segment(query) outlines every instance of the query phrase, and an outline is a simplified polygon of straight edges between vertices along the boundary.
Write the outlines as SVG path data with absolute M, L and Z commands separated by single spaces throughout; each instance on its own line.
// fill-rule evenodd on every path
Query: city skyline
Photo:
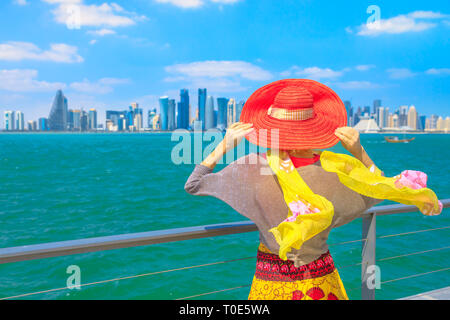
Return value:
M 96 131 L 100 130 L 109 131 L 134 131 L 139 132 L 145 130 L 172 131 L 176 129 L 205 130 L 217 128 L 223 130 L 239 120 L 242 109 L 245 103 L 244 99 L 238 102 L 233 98 L 219 97 L 215 100 L 213 96 L 207 94 L 207 88 L 198 88 L 198 99 L 200 107 L 193 108 L 190 103 L 189 89 L 183 88 L 179 92 L 179 102 L 166 96 L 161 96 L 158 101 L 160 108 L 149 108 L 146 114 L 137 101 L 132 103 L 127 108 L 120 110 L 106 110 L 104 124 L 99 124 L 97 110 L 91 107 L 88 112 L 81 109 L 71 109 L 67 99 L 61 90 L 57 91 L 50 109 L 48 118 L 42 117 L 37 120 L 28 121 L 25 127 L 24 112 L 11 110 L 4 112 L 4 131 Z M 401 105 L 396 108 L 384 106 L 381 99 L 374 99 L 372 107 L 368 105 L 355 107 L 349 100 L 343 101 L 347 113 L 348 121 L 347 125 L 356 128 L 361 131 L 381 131 L 385 130 L 410 131 L 424 131 L 435 130 L 448 132 L 450 128 L 450 117 L 433 114 L 429 117 L 419 113 L 414 105 Z
M 343 100 L 350 100 L 353 105 L 365 105 L 375 97 L 388 106 L 411 104 L 419 106 L 423 115 L 445 114 L 449 108 L 450 94 L 450 67 L 448 63 L 448 34 L 450 26 L 450 3 L 440 3 L 403 0 L 379 3 L 380 25 L 379 29 L 369 28 L 367 22 L 371 16 L 367 11 L 369 4 L 359 1 L 348 1 L 345 6 L 332 2 L 325 6 L 317 2 L 290 1 L 286 2 L 239 0 L 190 1 L 188 7 L 179 7 L 183 1 L 99 0 L 46 0 L 24 1 L 5 0 L 0 3 L 0 9 L 4 14 L 0 22 L 0 113 L 9 110 L 22 110 L 28 118 L 37 119 L 47 113 L 55 91 L 62 88 L 74 108 L 87 110 L 91 108 L 98 110 L 99 122 L 104 122 L 105 109 L 118 109 L 128 105 L 130 101 L 138 101 L 145 108 L 156 107 L 160 96 L 167 96 L 178 101 L 179 88 L 187 88 L 192 94 L 190 104 L 196 107 L 199 98 L 193 95 L 200 88 L 208 88 L 208 95 L 232 97 L 237 101 L 245 100 L 256 90 L 266 84 L 282 78 L 305 78 L 317 80 L 333 89 Z M 79 19 L 66 15 L 68 2 L 79 9 Z

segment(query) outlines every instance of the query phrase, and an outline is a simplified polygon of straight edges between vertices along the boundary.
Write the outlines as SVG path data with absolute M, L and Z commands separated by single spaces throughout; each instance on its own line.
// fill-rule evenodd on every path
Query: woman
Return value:
M 409 187 L 393 185 L 400 179 L 383 177 L 361 145 L 358 132 L 346 125 L 347 116 L 343 103 L 331 89 L 315 81 L 302 79 L 289 79 L 274 82 L 259 89 L 249 98 L 242 111 L 240 122 L 229 127 L 223 140 L 207 158 L 195 168 L 186 183 L 185 189 L 189 194 L 215 197 L 225 202 L 238 212 L 255 222 L 260 233 L 260 243 L 257 254 L 256 271 L 248 299 L 348 299 L 344 287 L 328 250 L 327 239 L 331 229 L 350 222 L 383 199 L 390 199 L 415 204 L 424 211 L 430 213 L 438 213 L 437 199 L 430 189 L 414 190 L 422 195 L 420 205 Z M 245 136 L 254 144 L 269 148 L 266 155 L 250 154 L 232 163 L 219 172 L 211 173 L 219 160 L 229 151 L 239 144 Z M 339 155 L 326 151 L 322 153 L 315 150 L 331 147 L 339 142 L 355 157 Z

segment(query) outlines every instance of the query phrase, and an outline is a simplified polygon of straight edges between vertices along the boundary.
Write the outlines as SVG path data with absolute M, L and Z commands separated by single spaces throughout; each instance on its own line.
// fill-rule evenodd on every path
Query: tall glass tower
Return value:
M 217 120 L 217 128 L 224 130 L 227 126 L 227 109 L 228 99 L 226 98 L 220 97 L 222 98 L 217 98 L 218 111 Z
M 5 130 L 10 131 L 15 129 L 15 112 L 13 111 L 5 111 L 4 116 Z
M 157 114 L 156 111 L 155 107 L 154 109 L 152 109 L 148 110 L 148 119 L 147 117 L 148 124 L 148 128 L 153 129 L 153 120 Z
M 352 108 L 351 101 L 346 100 L 346 101 L 343 102 L 347 113 L 347 125 L 349 126 L 353 126 L 354 124 L 352 122 L 353 110 Z
M 93 109 L 93 108 L 89 110 L 88 127 L 90 130 L 94 130 L 97 129 L 97 113 L 96 109 Z
M 63 94 L 61 90 L 58 90 L 55 97 L 48 119 L 48 125 L 50 130 L 55 131 L 63 131 L 67 130 L 67 121 L 68 105 L 66 97 Z
M 39 118 L 38 121 L 38 130 L 41 131 L 46 131 L 48 130 L 47 119 L 45 118 Z
M 236 105 L 236 109 L 235 122 L 239 122 L 240 120 L 240 116 L 245 103 L 245 102 L 246 101 L 242 100 Z
M 160 114 L 161 130 L 168 130 L 168 116 L 169 102 L 169 98 L 166 96 L 162 96 L 164 97 L 160 97 L 159 102 L 160 110 Z
M 236 101 L 232 98 L 228 101 L 227 110 L 227 128 L 231 126 L 234 122 L 235 124 L 236 106 Z
M 205 109 L 206 105 L 207 89 L 205 88 L 203 89 L 198 89 L 198 109 L 199 115 L 198 120 L 201 121 L 202 125 L 202 130 L 206 129 L 205 128 Z
M 212 96 L 208 96 L 206 101 L 205 114 L 205 129 L 207 130 L 213 128 L 214 128 L 214 99 Z
M 24 130 L 24 124 L 25 126 L 24 120 L 24 116 L 23 112 L 19 111 L 17 111 L 16 114 L 16 121 L 15 130 L 22 131 Z
M 175 100 L 173 99 L 169 99 L 168 104 L 168 116 L 167 120 L 168 122 L 168 126 L 167 130 L 171 131 L 175 129 Z
M 178 103 L 177 122 L 177 128 L 187 129 L 189 126 L 189 94 L 188 89 L 181 89 L 180 92 L 180 102 Z
M 374 112 L 376 115 L 377 111 L 377 110 L 380 106 L 381 108 L 382 102 L 380 99 L 377 99 L 373 101 L 373 114 Z

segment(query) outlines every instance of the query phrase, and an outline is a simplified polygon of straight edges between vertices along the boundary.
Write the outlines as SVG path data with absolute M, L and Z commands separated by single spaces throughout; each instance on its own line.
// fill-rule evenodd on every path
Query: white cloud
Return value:
M 299 76 L 304 77 L 310 79 L 318 80 L 323 79 L 332 79 L 340 77 L 344 74 L 345 70 L 337 71 L 333 70 L 330 68 L 322 68 L 314 66 L 313 67 L 301 68 L 297 66 L 292 66 L 291 68 L 281 73 L 282 77 Z
M 74 82 L 70 84 L 70 88 L 76 91 L 85 93 L 102 94 L 110 93 L 114 90 L 113 86 L 116 85 L 125 84 L 130 82 L 130 79 L 108 78 L 103 78 L 95 82 L 91 82 L 86 79 L 80 82 Z
M 241 0 L 210 0 L 215 3 L 226 4 L 233 4 L 238 2 Z
M 345 82 L 338 82 L 335 84 L 339 87 L 343 89 L 352 90 L 371 89 L 377 88 L 380 86 L 377 84 L 373 83 L 369 81 L 349 81 Z
M 205 3 L 201 0 L 156 0 L 156 2 L 161 3 L 166 3 L 171 4 L 178 7 L 183 8 L 196 8 L 201 6 Z
M 376 36 L 382 34 L 398 34 L 410 32 L 419 32 L 434 28 L 438 25 L 436 22 L 432 22 L 429 20 L 437 20 L 449 17 L 449 15 L 431 11 L 415 11 L 408 14 L 404 14 L 386 19 L 380 19 L 379 21 L 372 23 L 365 23 L 356 28 L 358 32 L 357 35 L 364 36 Z M 353 34 L 353 28 L 346 27 L 346 31 Z
M 135 25 L 137 21 L 147 20 L 147 18 L 142 15 L 140 16 L 133 12 L 128 12 L 120 6 L 114 3 L 104 3 L 100 5 L 90 5 L 84 4 L 83 0 L 42 0 L 42 1 L 58 6 L 52 11 L 55 21 L 62 24 L 66 24 L 70 28 L 74 28 L 78 29 L 84 26 L 98 27 L 102 26 L 107 27 L 121 27 Z
M 16 61 L 29 60 L 50 61 L 64 63 L 77 63 L 85 61 L 77 52 L 79 48 L 65 44 L 51 44 L 50 49 L 44 51 L 32 43 L 26 42 L 11 42 L 0 43 L 0 60 Z
M 430 68 L 432 69 L 428 69 L 425 73 L 429 75 L 450 75 L 450 68 Z
M 102 36 L 115 34 L 117 33 L 113 30 L 109 29 L 102 28 L 104 29 L 95 30 L 86 32 L 89 34 L 98 36 Z
M 168 66 L 164 69 L 169 73 L 174 74 L 180 77 L 198 78 L 199 77 L 216 78 L 238 76 L 250 80 L 268 80 L 272 78 L 272 74 L 270 72 L 248 62 L 242 61 L 201 61 L 185 64 L 177 64 L 170 66 Z
M 417 74 L 406 68 L 392 68 L 385 70 L 389 73 L 389 77 L 393 79 L 404 79 L 413 77 Z
M 375 65 L 359 65 L 354 68 L 358 71 L 367 71 L 371 69 L 375 68 Z
M 191 84 L 191 88 L 207 88 L 211 92 L 215 92 L 220 93 L 242 92 L 247 90 L 248 88 L 241 85 L 241 83 L 239 80 L 222 78 L 212 79 L 199 78 L 194 80 Z
M 14 0 L 13 3 L 17 5 L 24 6 L 28 4 L 27 0 Z
M 159 3 L 169 4 L 182 8 L 186 9 L 187 8 L 196 8 L 201 7 L 206 4 L 204 3 L 210 2 L 217 3 L 221 5 L 233 4 L 238 2 L 241 0 L 154 0 Z
M 449 16 L 449 15 L 431 11 L 416 11 L 411 13 L 410 12 L 409 16 L 416 19 L 439 19 L 448 18 Z
M 382 34 L 382 33 L 397 34 L 408 32 L 418 32 L 426 30 L 434 27 L 437 25 L 435 23 L 423 22 L 418 22 L 414 19 L 406 16 L 399 16 L 385 20 L 381 19 L 379 27 L 368 25 L 363 25 L 357 35 L 370 36 Z
M 241 86 L 241 81 L 267 81 L 273 77 L 270 72 L 248 62 L 242 61 L 202 61 L 185 64 L 177 64 L 165 67 L 165 71 L 171 75 L 163 79 L 167 82 L 186 82 L 189 87 L 206 87 L 212 92 L 237 92 L 246 90 L 248 88 Z
M 53 91 L 65 88 L 65 83 L 51 83 L 49 82 L 36 80 L 38 74 L 38 70 L 24 69 L 12 69 L 10 70 L 0 70 L 0 90 L 3 90 L 15 92 L 42 92 Z

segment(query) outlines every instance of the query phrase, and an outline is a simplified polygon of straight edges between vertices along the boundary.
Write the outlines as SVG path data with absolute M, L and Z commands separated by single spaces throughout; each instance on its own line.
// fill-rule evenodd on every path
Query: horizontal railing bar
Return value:
M 37 259 L 84 253 L 124 248 L 187 240 L 248 232 L 257 231 L 256 225 L 250 221 L 241 221 L 237 222 L 200 226 L 170 229 L 136 233 L 82 239 L 23 246 L 13 247 L 0 249 L 0 264 Z
M 242 221 L 238 222 L 199 226 L 126 234 L 83 239 L 13 247 L 0 249 L 0 264 L 7 263 L 77 254 L 116 249 L 140 246 L 172 242 L 195 239 L 257 231 L 256 225 L 251 221 Z M 379 206 L 369 209 L 364 215 L 376 214 L 377 215 L 384 215 L 418 211 L 415 206 L 398 205 L 391 205 Z M 445 208 L 450 207 L 450 199 L 441 200 Z
M 394 204 L 393 205 L 389 205 L 377 206 L 371 208 L 365 212 L 362 216 L 362 217 L 366 217 L 370 215 L 375 213 L 378 216 L 394 214 L 402 213 L 415 212 L 419 211 L 417 207 L 412 205 Z M 441 200 L 442 203 L 444 208 L 446 208 L 450 207 L 450 199 L 445 199 Z

